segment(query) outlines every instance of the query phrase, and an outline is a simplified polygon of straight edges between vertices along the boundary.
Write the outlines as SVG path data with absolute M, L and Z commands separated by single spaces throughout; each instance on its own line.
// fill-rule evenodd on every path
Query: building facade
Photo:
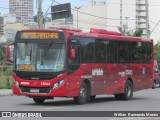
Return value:
M 16 15 L 17 14 L 5 14 L 4 17 L 4 25 L 8 24 L 12 24 L 17 22 Z
M 20 22 L 32 22 L 33 20 L 33 13 L 34 15 L 33 10 L 33 2 L 34 4 L 33 0 L 9 0 L 9 13 L 12 14 L 16 14 L 17 21 Z
M 108 11 L 111 11 L 106 15 L 110 18 L 115 18 L 115 20 L 108 20 L 109 23 L 118 26 L 122 27 L 127 31 L 134 31 L 140 29 L 144 30 L 143 31 L 143 37 L 149 37 L 149 25 L 148 21 L 149 17 L 148 12 L 149 14 L 148 7 L 148 0 L 109 0 L 107 1 Z M 117 23 L 119 17 L 119 24 L 118 21 Z M 116 28 L 112 28 L 110 29 L 114 29 Z M 110 12 L 113 11 L 115 12 Z M 117 18 L 117 21 L 116 20 Z
M 4 21 L 3 17 L 0 16 L 0 36 L 4 34 Z
M 91 1 L 87 6 L 75 7 L 73 13 L 73 24 L 74 28 L 86 29 L 95 28 L 103 29 L 107 29 L 107 18 L 106 20 L 107 14 L 107 6 L 105 1 L 99 0 L 95 0 L 97 1 Z
M 148 22 L 149 18 L 148 11 L 148 0 L 136 0 L 136 29 L 142 29 L 143 31 L 143 35 L 149 37 L 149 27 L 148 29 L 149 26 L 149 22 L 148 24 L 149 20 Z

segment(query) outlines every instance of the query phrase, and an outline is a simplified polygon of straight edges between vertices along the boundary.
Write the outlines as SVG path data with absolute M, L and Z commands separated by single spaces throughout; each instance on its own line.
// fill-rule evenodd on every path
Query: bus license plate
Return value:
M 30 89 L 30 92 L 33 93 L 39 93 L 39 89 Z

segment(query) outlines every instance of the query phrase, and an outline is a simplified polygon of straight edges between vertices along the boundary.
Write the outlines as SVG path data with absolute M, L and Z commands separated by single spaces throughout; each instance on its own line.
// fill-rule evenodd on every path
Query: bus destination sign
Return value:
M 26 64 L 19 64 L 18 67 L 18 69 L 24 71 L 22 70 L 27 71 L 31 71 L 29 70 L 34 71 L 35 70 L 35 66 L 34 65 Z
M 59 34 L 55 32 L 21 32 L 21 39 L 45 39 L 49 38 L 58 39 L 59 38 Z

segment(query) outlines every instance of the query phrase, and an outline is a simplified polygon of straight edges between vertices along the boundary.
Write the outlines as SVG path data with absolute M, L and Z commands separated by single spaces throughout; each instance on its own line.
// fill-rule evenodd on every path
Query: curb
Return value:
M 8 96 L 12 96 L 13 94 L 11 89 L 0 89 L 0 97 Z
M 0 96 L 0 97 L 11 96 L 13 96 L 13 94 L 9 94 L 5 95 L 7 94 L 3 94 L 1 95 Z

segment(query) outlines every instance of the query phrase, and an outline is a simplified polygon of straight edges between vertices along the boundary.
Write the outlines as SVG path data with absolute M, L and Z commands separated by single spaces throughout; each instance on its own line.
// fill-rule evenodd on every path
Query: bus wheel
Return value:
M 115 95 L 115 99 L 120 100 L 127 100 L 131 99 L 131 98 L 133 95 L 133 87 L 132 82 L 128 80 L 126 83 L 125 88 L 125 92 L 124 93 L 116 94 Z
M 122 94 L 122 98 L 123 100 L 127 100 L 131 99 L 131 98 L 133 95 L 133 87 L 132 82 L 128 80 L 126 83 L 125 89 L 125 93 Z
M 93 101 L 95 100 L 96 95 L 92 96 L 90 96 L 90 100 Z
M 115 95 L 115 99 L 118 100 L 122 100 L 122 94 L 113 94 Z
M 33 101 L 36 103 L 41 104 L 39 103 L 44 103 L 45 99 L 43 98 L 33 98 Z
M 74 102 L 77 104 L 85 104 L 87 100 L 87 85 L 84 83 L 83 83 L 80 90 L 79 95 L 78 97 L 74 97 Z
M 152 88 L 153 89 L 157 88 L 156 87 L 156 80 L 154 80 Z

